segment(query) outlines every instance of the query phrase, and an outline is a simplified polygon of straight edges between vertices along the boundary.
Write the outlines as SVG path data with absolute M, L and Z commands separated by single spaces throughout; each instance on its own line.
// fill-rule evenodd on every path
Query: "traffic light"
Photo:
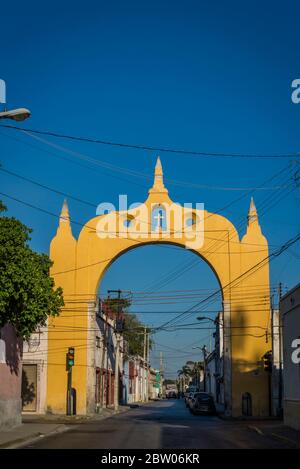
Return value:
M 74 347 L 70 347 L 68 348 L 67 357 L 67 370 L 71 370 L 69 369 L 74 366 L 75 362 L 75 349 Z
M 271 373 L 272 371 L 272 352 L 267 352 L 263 357 L 264 370 L 267 372 Z

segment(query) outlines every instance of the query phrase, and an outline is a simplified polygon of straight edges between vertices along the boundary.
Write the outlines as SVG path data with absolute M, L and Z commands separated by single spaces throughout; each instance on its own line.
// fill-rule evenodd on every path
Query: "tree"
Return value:
M 143 356 L 144 350 L 144 331 L 146 326 L 140 321 L 136 315 L 127 311 L 131 304 L 130 299 L 126 298 L 118 298 L 108 298 L 103 301 L 103 306 L 108 308 L 108 311 L 112 311 L 115 315 L 119 315 L 123 317 L 125 325 L 124 327 L 123 336 L 128 346 L 128 350 L 127 348 L 128 355 L 136 355 Z M 149 350 L 151 350 L 153 345 L 153 340 L 149 336 Z M 146 332 L 150 334 L 150 329 L 146 327 Z
M 201 372 L 203 372 L 203 364 L 204 363 L 200 362 L 187 361 L 185 365 L 179 370 L 177 371 L 178 377 L 182 379 L 181 380 L 184 386 L 188 384 L 192 381 L 196 383 L 194 384 L 199 384 L 200 380 Z
M 128 345 L 128 355 L 138 355 L 143 356 L 144 350 L 144 331 L 145 325 L 139 320 L 135 314 L 126 312 L 124 318 L 125 316 L 125 321 L 124 338 Z M 150 336 L 149 339 L 149 350 L 153 349 L 152 348 L 153 342 Z M 146 332 L 149 333 L 150 329 L 146 328 Z
M 40 326 L 46 325 L 47 316 L 58 316 L 64 303 L 61 288 L 54 288 L 54 280 L 48 275 L 52 263 L 47 255 L 34 252 L 28 245 L 31 230 L 17 219 L 10 217 L 0 216 L 0 328 L 7 324 L 11 324 L 15 328 L 16 334 L 26 340 Z M 5 206 L 0 202 L 0 212 L 6 211 Z

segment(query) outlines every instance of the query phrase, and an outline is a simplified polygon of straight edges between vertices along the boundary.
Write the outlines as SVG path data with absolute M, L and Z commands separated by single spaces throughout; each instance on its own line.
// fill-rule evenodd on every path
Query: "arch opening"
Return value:
M 168 372 L 170 377 L 176 378 L 178 369 L 182 367 L 191 355 L 195 361 L 203 361 L 202 352 L 198 349 L 192 349 L 193 346 L 206 345 L 208 352 L 213 351 L 215 326 L 209 319 L 197 322 L 197 316 L 206 316 L 213 320 L 223 309 L 223 297 L 220 281 L 212 266 L 198 253 L 187 250 L 179 245 L 171 243 L 146 243 L 142 246 L 132 247 L 118 254 L 107 266 L 98 283 L 97 293 L 102 298 L 107 297 L 107 290 L 123 290 L 126 297 L 132 293 L 133 300 L 129 311 L 137 316 L 144 323 L 154 328 L 175 318 L 182 313 L 189 310 L 199 303 L 193 312 L 189 312 L 177 321 L 173 328 L 161 331 L 155 335 L 155 341 L 165 347 L 157 345 L 151 356 L 154 368 L 159 368 L 159 351 L 165 351 L 165 357 L 169 359 Z M 170 352 L 176 342 L 181 342 L 190 348 L 190 354 Z M 220 292 L 215 302 L 206 306 L 204 301 L 206 297 L 216 291 Z

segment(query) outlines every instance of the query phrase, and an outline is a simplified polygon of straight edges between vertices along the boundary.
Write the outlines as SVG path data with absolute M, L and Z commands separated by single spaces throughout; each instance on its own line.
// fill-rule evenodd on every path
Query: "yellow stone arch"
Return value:
M 182 208 L 171 200 L 164 184 L 161 163 L 159 157 L 155 168 L 154 183 L 144 203 L 127 211 L 114 211 L 99 215 L 87 222 L 81 231 L 78 240 L 73 237 L 67 204 L 64 202 L 57 232 L 50 245 L 50 256 L 54 263 L 51 272 L 57 286 L 61 286 L 64 290 L 65 306 L 59 318 L 49 320 L 48 343 L 48 374 L 47 401 L 48 411 L 55 413 L 66 413 L 67 374 L 65 367 L 65 357 L 68 347 L 74 346 L 76 350 L 73 382 L 77 395 L 77 414 L 93 413 L 95 409 L 94 395 L 95 371 L 93 352 L 94 337 L 93 326 L 97 289 L 105 272 L 114 261 L 128 250 L 151 243 L 170 243 L 189 248 L 208 263 L 218 279 L 222 292 L 224 316 L 224 338 L 223 353 L 226 414 L 239 417 L 242 413 L 242 397 L 246 392 L 251 394 L 253 416 L 268 416 L 268 379 L 262 365 L 262 355 L 271 348 L 265 339 L 269 337 L 270 309 L 268 245 L 261 231 L 255 206 L 252 199 L 249 210 L 246 233 L 241 240 L 233 224 L 221 215 L 210 213 L 203 209 Z M 166 224 L 161 223 L 162 213 L 158 214 L 157 225 L 153 227 L 152 212 L 154 207 L 165 208 Z M 197 244 L 191 245 L 191 239 L 196 238 L 199 232 L 204 238 Z M 187 226 L 187 217 L 197 223 Z M 178 220 L 181 215 L 182 229 Z

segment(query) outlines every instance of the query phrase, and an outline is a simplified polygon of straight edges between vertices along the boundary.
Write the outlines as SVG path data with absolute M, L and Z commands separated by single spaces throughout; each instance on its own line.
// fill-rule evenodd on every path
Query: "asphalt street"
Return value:
M 243 421 L 233 421 L 223 420 L 215 416 L 193 416 L 186 407 L 183 400 L 164 400 L 149 403 L 102 421 L 97 419 L 73 426 L 67 432 L 46 438 L 34 444 L 29 445 L 25 448 L 55 448 L 60 449 L 64 448 L 105 449 L 164 449 L 173 448 L 187 449 L 192 448 L 197 449 L 232 448 L 285 448 L 284 442 L 277 441 L 270 437 L 258 433 L 249 427 L 250 423 Z

